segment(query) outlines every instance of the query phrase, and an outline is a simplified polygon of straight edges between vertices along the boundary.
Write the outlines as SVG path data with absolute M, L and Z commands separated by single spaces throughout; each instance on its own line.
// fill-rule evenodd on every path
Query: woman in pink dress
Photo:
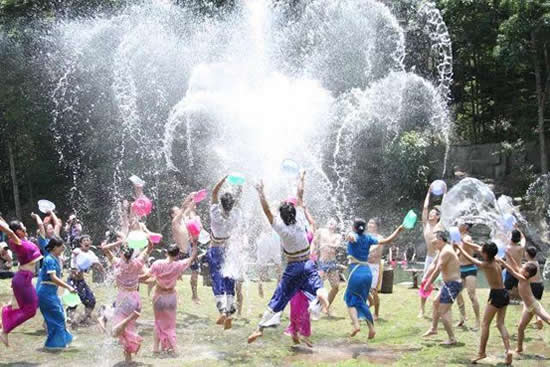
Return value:
M 148 247 L 137 257 L 132 257 L 134 249 L 126 247 L 123 248 L 121 257 L 115 258 L 107 246 L 103 247 L 105 254 L 113 266 L 116 284 L 118 290 L 118 294 L 115 303 L 115 308 L 113 320 L 113 328 L 112 333 L 114 337 L 118 337 L 120 342 L 123 346 L 125 359 L 129 363 L 132 359 L 132 354 L 136 354 L 139 350 L 141 345 L 142 339 L 136 332 L 136 319 L 140 316 L 141 306 L 141 302 L 138 291 L 138 286 L 140 278 L 144 272 L 144 265 L 152 250 L 153 244 L 149 241 Z
M 192 248 L 191 258 L 177 261 L 181 249 L 176 245 L 171 245 L 168 250 L 168 258 L 164 260 L 159 260 L 153 263 L 147 275 L 150 277 L 150 281 L 154 281 L 155 285 L 155 291 L 153 297 L 153 307 L 155 319 L 153 353 L 158 353 L 161 351 L 176 352 L 176 321 L 177 299 L 176 285 L 177 281 L 196 258 L 197 254 L 197 246 L 195 241 Z
M 0 336 L 0 340 L 5 346 L 9 346 L 8 335 L 12 330 L 35 316 L 38 306 L 38 298 L 36 290 L 32 283 L 32 279 L 34 275 L 35 265 L 42 257 L 40 251 L 36 245 L 28 240 L 26 228 L 23 223 L 16 221 L 12 221 L 9 225 L 0 217 L 0 231 L 5 233 L 9 239 L 8 244 L 12 251 L 16 254 L 19 264 L 19 269 L 14 276 L 12 280 L 12 288 L 14 297 L 17 304 L 11 304 L 3 307 L 1 311 Z

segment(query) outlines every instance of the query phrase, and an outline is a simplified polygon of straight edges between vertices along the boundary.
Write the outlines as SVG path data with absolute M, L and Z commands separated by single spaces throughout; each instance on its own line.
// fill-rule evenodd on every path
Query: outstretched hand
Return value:
M 255 186 L 255 187 L 259 194 L 263 194 L 264 192 L 264 185 L 263 180 L 260 180 Z
M 39 219 L 38 215 L 36 213 L 32 212 L 31 215 L 31 219 L 32 217 L 35 221 Z

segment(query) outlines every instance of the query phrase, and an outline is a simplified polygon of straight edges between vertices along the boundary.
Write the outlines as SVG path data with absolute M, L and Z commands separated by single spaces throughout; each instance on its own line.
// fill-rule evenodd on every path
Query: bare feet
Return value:
M 477 355 L 476 358 L 471 361 L 473 365 L 474 364 L 478 364 L 476 363 L 481 360 L 486 358 L 488 356 L 484 353 L 481 353 Z
M 195 304 L 200 305 L 201 305 L 201 300 L 197 297 L 193 298 L 192 299 L 192 300 Z
M 351 331 L 353 332 L 350 333 L 350 337 L 354 337 L 355 336 L 360 332 L 360 328 L 357 328 Z
M 379 317 L 378 315 L 374 315 L 373 318 L 374 321 L 376 321 L 380 318 Z
M 375 330 L 369 330 L 368 339 L 374 339 L 374 338 L 376 334 Z
M 298 335 L 297 336 L 296 334 L 291 336 L 292 338 L 292 342 L 293 340 L 294 345 L 298 345 L 300 344 L 300 340 L 298 336 Z
M 521 348 L 517 348 L 515 352 L 518 354 L 519 354 L 523 353 L 523 349 Z
M 513 359 L 513 353 L 510 351 L 509 350 L 506 354 L 506 365 L 512 365 Z
M 8 334 L 2 331 L 0 334 L 0 341 L 7 347 L 9 347 Z
M 309 347 L 312 348 L 313 346 L 312 342 L 308 339 L 310 338 L 305 337 L 301 339 L 303 340 L 302 341 Z
M 459 327 L 463 327 L 465 323 L 465 320 L 461 320 L 454 326 L 458 328 Z
M 454 339 L 450 339 L 446 341 L 441 343 L 441 345 L 445 345 L 450 346 L 458 344 L 456 343 L 458 342 Z
M 535 325 L 536 329 L 541 330 L 543 329 L 543 321 L 541 320 L 537 320 L 535 323 Z
M 425 316 L 423 312 L 420 312 L 417 316 L 417 318 L 421 319 L 424 318 L 425 318 Z
M 260 337 L 263 336 L 263 332 L 260 330 L 258 330 L 254 332 L 248 337 L 248 342 L 249 344 L 254 342 L 255 341 Z
M 437 335 L 437 330 L 429 329 L 427 332 L 422 335 L 422 337 L 428 337 L 433 335 Z
M 221 314 L 216 322 L 217 325 L 224 325 L 226 318 L 227 317 L 223 314 Z
M 228 317 L 226 317 L 223 324 L 224 326 L 224 330 L 227 330 L 232 328 L 232 318 Z

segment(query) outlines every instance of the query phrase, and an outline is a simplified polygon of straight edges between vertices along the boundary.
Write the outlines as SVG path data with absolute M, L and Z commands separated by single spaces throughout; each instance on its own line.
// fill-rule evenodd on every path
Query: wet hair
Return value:
M 122 253 L 125 259 L 128 261 L 131 259 L 134 252 L 134 249 L 126 246 L 122 248 Z
M 353 227 L 354 231 L 358 234 L 361 235 L 363 234 L 366 228 L 366 224 L 367 224 L 365 220 L 361 218 L 357 218 L 354 220 Z
M 285 202 L 280 205 L 279 210 L 280 215 L 282 220 L 287 226 L 290 225 L 295 224 L 297 223 L 296 218 L 296 208 L 292 204 L 288 202 Z
M 433 207 L 432 210 L 435 210 L 438 216 L 441 216 L 441 211 L 439 207 Z
M 521 240 L 521 232 L 518 230 L 513 230 L 511 236 L 511 241 L 514 243 L 519 243 Z
M 498 249 L 497 245 L 493 242 L 487 242 L 482 245 L 482 252 L 486 254 L 489 261 L 493 261 L 495 257 L 498 253 Z
M 64 241 L 60 238 L 57 236 L 52 236 L 49 241 L 46 247 L 46 249 L 49 253 L 50 252 L 54 249 L 61 246 L 64 246 Z
M 22 224 L 19 220 L 13 220 L 9 223 L 9 227 L 14 233 L 18 230 L 22 230 L 23 225 Z
M 538 270 L 537 266 L 533 263 L 526 263 L 524 266 L 528 274 L 528 278 L 530 278 L 536 275 Z
M 447 243 L 448 241 L 448 233 L 445 231 L 436 231 L 435 233 L 435 237 L 439 240 L 443 241 Z
M 467 229 L 465 230 L 470 231 L 473 226 L 473 224 L 471 223 L 464 223 L 462 225 Z
M 167 252 L 169 256 L 173 257 L 177 257 L 180 253 L 180 249 L 177 245 L 173 244 L 169 246 Z
M 90 235 L 84 234 L 85 235 L 81 235 L 78 239 L 78 243 L 81 244 L 82 244 L 82 242 L 86 239 L 90 239 L 91 241 L 91 239 Z
M 529 257 L 534 259 L 535 258 L 537 253 L 537 249 L 533 246 L 529 246 L 526 250 L 526 252 L 529 256 Z
M 234 205 L 235 200 L 232 194 L 228 192 L 227 192 L 223 194 L 220 199 L 223 210 L 227 212 L 231 211 Z

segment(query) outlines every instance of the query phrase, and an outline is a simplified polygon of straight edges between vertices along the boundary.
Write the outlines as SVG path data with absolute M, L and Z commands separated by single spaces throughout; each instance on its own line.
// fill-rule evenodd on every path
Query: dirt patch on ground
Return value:
M 332 344 L 323 343 L 317 344 L 312 348 L 308 348 L 302 345 L 292 347 L 293 355 L 285 359 L 285 365 L 291 365 L 297 362 L 306 361 L 309 363 L 336 363 L 351 359 L 362 360 L 374 364 L 391 364 L 399 360 L 404 353 L 412 351 L 418 351 L 420 348 L 379 345 L 371 346 L 364 344 L 350 344 L 349 341 L 338 341 Z

